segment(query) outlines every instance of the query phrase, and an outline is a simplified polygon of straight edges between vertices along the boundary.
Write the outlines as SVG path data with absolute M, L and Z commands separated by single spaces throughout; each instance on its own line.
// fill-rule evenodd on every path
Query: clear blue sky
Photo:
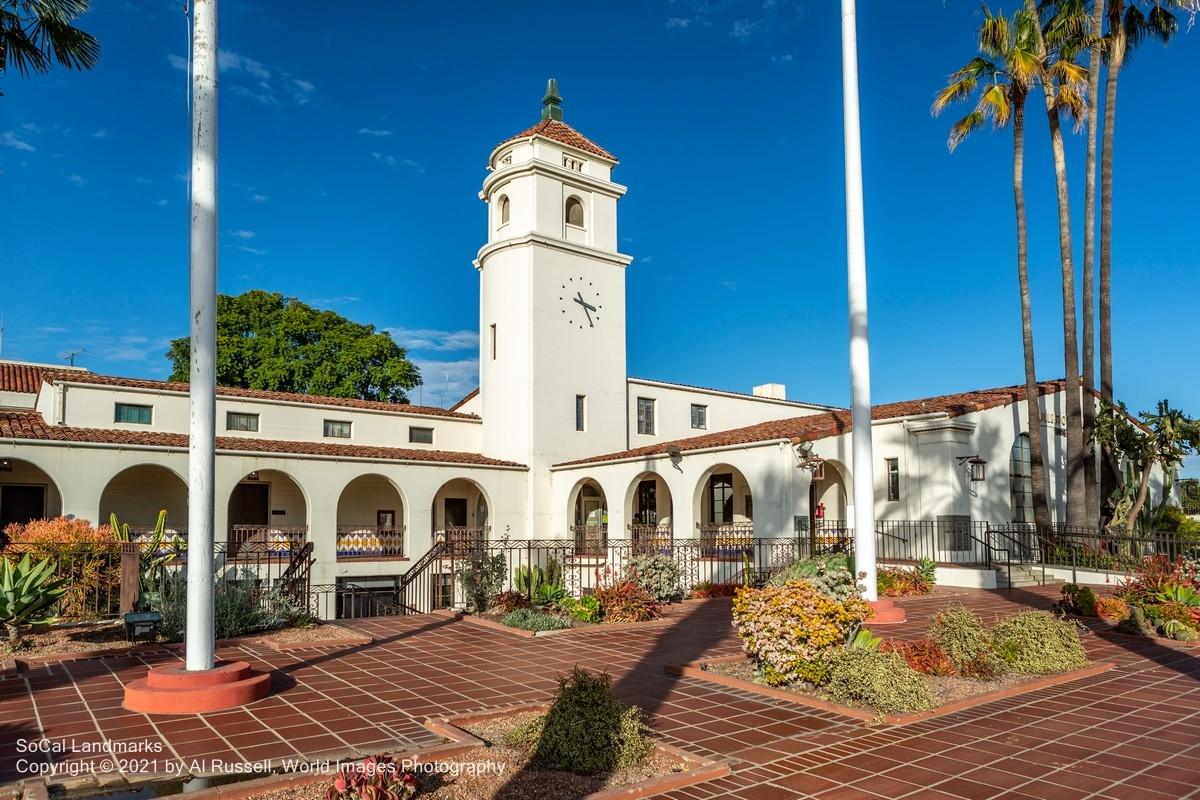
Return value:
M 847 404 L 839 18 L 832 0 L 680 0 L 590 5 L 550 3 L 379 4 L 340 14 L 323 3 L 222 5 L 220 290 L 273 289 L 393 331 L 424 369 L 423 402 L 448 403 L 475 384 L 477 277 L 469 263 L 484 238 L 485 208 L 476 196 L 491 147 L 536 120 L 546 77 L 559 78 L 568 122 L 622 158 L 615 178 L 631 187 L 620 208 L 621 248 L 636 257 L 628 273 L 630 373 L 740 390 L 765 381 L 785 382 L 792 397 Z M 5 356 L 54 362 L 78 347 L 93 353 L 78 362 L 100 372 L 161 377 L 166 374 L 165 344 L 186 330 L 188 128 L 185 104 L 186 23 L 177 1 L 99 2 L 81 23 L 100 38 L 104 54 L 94 72 L 4 79 L 0 110 L 0 280 Z M 928 105 L 947 73 L 971 57 L 979 4 L 966 0 L 860 1 L 860 33 L 874 396 L 880 402 L 1022 380 L 1007 133 L 983 131 L 951 156 L 944 145 L 949 119 L 931 119 Z M 1200 69 L 1199 28 L 1166 48 L 1146 46 L 1123 74 L 1118 131 L 1114 309 L 1117 391 L 1135 411 L 1162 397 L 1200 415 L 1200 376 L 1193 353 L 1200 331 L 1195 213 L 1198 190 L 1186 134 L 1200 125 L 1200 110 L 1179 101 Z M 1042 113 L 1031 107 L 1027 172 L 1039 371 L 1044 378 L 1063 374 L 1059 270 L 1053 188 Z M 1068 141 L 1075 203 L 1081 204 L 1083 137 Z

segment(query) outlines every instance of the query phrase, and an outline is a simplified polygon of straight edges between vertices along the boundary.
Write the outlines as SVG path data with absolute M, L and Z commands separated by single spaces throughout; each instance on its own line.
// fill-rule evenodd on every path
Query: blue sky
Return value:
M 231 294 L 255 287 L 277 290 L 392 331 L 423 368 L 426 383 L 413 400 L 446 404 L 474 385 L 478 300 L 472 257 L 484 239 L 485 209 L 476 196 L 491 147 L 536 120 L 546 77 L 559 78 L 568 122 L 622 158 L 615 177 L 631 188 L 620 208 L 621 248 L 636 258 L 628 273 L 630 373 L 740 390 L 765 381 L 785 382 L 791 396 L 837 404 L 848 403 L 838 3 L 778 0 L 644 1 L 591 5 L 550 3 L 372 4 L 353 15 L 330 13 L 327 4 L 225 3 L 221 10 L 220 289 Z M 86 346 L 79 363 L 102 372 L 160 377 L 167 373 L 166 341 L 186 331 L 188 129 L 185 100 L 187 23 L 176 1 L 98 3 L 82 22 L 103 44 L 102 62 L 93 72 L 4 79 L 0 108 L 0 295 L 7 357 L 54 362 Z M 1022 380 L 1007 133 L 980 132 L 951 156 L 944 145 L 949 119 L 932 119 L 928 104 L 948 73 L 971 57 L 979 5 L 968 0 L 860 1 L 860 38 L 874 395 L 881 402 Z M 1137 411 L 1161 397 L 1200 415 L 1200 374 L 1190 353 L 1199 334 L 1194 155 L 1179 145 L 1200 121 L 1200 110 L 1177 102 L 1200 69 L 1200 28 L 1167 47 L 1146 46 L 1123 73 L 1118 128 L 1114 309 L 1117 392 Z M 1032 106 L 1027 167 L 1035 321 L 1040 375 L 1061 376 L 1061 305 L 1054 197 L 1043 116 Z M 1081 205 L 1083 136 L 1068 140 L 1075 204 Z

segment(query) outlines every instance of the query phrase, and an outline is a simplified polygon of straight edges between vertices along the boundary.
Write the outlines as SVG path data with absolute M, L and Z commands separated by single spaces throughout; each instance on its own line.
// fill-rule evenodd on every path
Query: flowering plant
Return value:
M 401 773 L 395 761 L 386 755 L 370 756 L 358 763 L 345 765 L 340 768 L 332 784 L 326 791 L 326 800 L 407 800 L 416 794 L 416 782 L 412 773 Z

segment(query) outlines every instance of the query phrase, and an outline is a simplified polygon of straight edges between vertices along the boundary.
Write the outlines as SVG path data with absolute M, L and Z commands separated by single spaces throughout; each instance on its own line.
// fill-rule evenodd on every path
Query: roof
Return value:
M 33 364 L 10 362 L 0 362 L 0 391 L 34 394 L 39 393 L 43 380 L 44 368 Z
M 827 404 L 815 403 L 785 398 L 778 398 L 753 394 L 752 392 L 745 392 L 656 379 L 633 377 L 627 377 L 627 382 L 653 385 L 690 390 L 774 403 L 814 408 L 821 408 L 839 411 L 839 407 Z
M 740 428 L 655 444 L 564 463 L 556 466 L 571 466 L 635 458 L 667 455 L 675 447 L 682 452 L 786 440 L 795 443 L 820 439 L 843 434 L 851 430 L 851 414 L 849 410 L 839 409 L 833 411 L 786 419 L 770 421 Z M 979 390 L 873 406 L 872 420 L 884 420 L 924 414 L 941 414 L 954 417 L 1012 404 L 1024 400 L 1026 396 L 1025 384 Z M 1064 380 L 1039 383 L 1039 394 L 1044 395 L 1062 391 L 1065 385 Z
M 455 411 L 479 395 L 480 391 L 480 387 L 477 387 L 464 396 L 450 407 L 449 411 Z
M 535 136 L 541 136 L 609 160 L 616 162 L 617 157 L 579 133 L 569 125 L 560 120 L 550 118 L 543 119 L 533 126 L 503 141 L 497 147 L 502 146 L 511 142 Z
M 218 450 L 285 455 L 307 455 L 337 458 L 360 458 L 373 460 L 408 461 L 503 467 L 524 467 L 518 463 L 489 458 L 476 453 L 302 441 L 284 441 L 218 436 L 215 443 Z M 174 448 L 184 449 L 188 446 L 187 434 L 163 432 L 103 429 L 48 425 L 39 412 L 6 412 L 0 411 L 0 439 L 13 439 Z
M 397 413 L 445 417 L 469 420 L 479 420 L 476 415 L 460 413 L 447 409 L 351 398 L 344 398 L 274 391 L 225 387 L 217 387 L 217 396 L 273 401 L 301 403 L 312 405 L 383 411 Z M 60 381 L 156 391 L 187 393 L 190 386 L 186 383 L 99 375 L 91 372 L 82 372 L 43 370 L 43 379 L 50 381 Z

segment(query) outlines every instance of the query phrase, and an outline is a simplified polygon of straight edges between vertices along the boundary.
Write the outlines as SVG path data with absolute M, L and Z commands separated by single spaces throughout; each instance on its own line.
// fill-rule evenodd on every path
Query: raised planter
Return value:
M 524 638 L 538 638 L 550 636 L 576 635 L 658 627 L 670 625 L 678 620 L 666 616 L 644 622 L 630 623 L 588 623 L 561 629 L 541 631 L 530 631 L 505 625 L 499 622 L 471 614 L 456 614 L 457 618 L 471 624 Z
M 669 665 L 664 668 L 670 674 L 686 676 L 725 686 L 868 722 L 880 722 L 898 726 L 935 718 L 989 703 L 1104 673 L 1115 667 L 1114 663 L 1102 662 L 1074 671 L 1033 677 L 1019 684 L 992 690 L 951 702 L 929 711 L 882 715 L 867 709 L 851 707 L 802 693 L 765 685 L 708 670 L 706 666 L 743 662 L 749 659 L 743 654 L 692 661 L 683 665 Z

